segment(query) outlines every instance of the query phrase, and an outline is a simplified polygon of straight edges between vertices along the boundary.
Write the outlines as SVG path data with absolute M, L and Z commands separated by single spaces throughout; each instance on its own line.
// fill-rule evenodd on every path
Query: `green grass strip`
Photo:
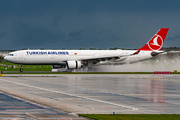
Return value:
M 2 71 L 4 75 L 5 74 L 154 74 L 154 72 L 51 72 L 50 70 L 48 71 L 40 71 L 42 70 L 36 71 L 31 70 L 25 71 L 24 69 L 22 73 L 20 73 L 19 69 L 18 71 L 7 71 L 9 72 L 5 71 Z M 180 72 L 175 73 L 173 72 L 170 74 L 180 74 Z
M 79 116 L 90 118 L 96 120 L 180 120 L 180 115 L 178 114 L 114 114 L 116 115 L 110 114 L 79 114 Z

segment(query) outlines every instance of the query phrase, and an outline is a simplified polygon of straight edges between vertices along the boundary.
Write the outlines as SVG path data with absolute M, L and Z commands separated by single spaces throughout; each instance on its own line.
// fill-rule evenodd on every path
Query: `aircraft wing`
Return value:
M 133 53 L 134 54 L 124 55 L 119 55 L 105 56 L 92 57 L 94 58 L 90 57 L 92 58 L 84 58 L 78 60 L 83 61 L 89 62 L 88 61 L 96 63 L 96 62 L 105 61 L 115 61 L 116 60 L 121 61 L 126 59 L 130 56 L 138 54 L 140 51 L 139 50 Z
M 85 58 L 79 59 L 82 61 L 94 61 L 98 60 L 99 61 L 112 60 L 120 59 L 120 57 L 124 57 L 129 55 L 125 55 L 123 56 L 103 56 L 95 57 L 91 58 L 93 57 L 89 58 Z

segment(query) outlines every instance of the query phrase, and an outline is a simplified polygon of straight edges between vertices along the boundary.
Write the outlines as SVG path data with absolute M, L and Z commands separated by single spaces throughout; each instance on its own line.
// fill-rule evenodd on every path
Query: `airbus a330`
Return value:
M 4 57 L 5 60 L 9 62 L 24 65 L 52 65 L 52 68 L 57 70 L 58 71 L 71 70 L 92 66 L 106 64 L 114 64 L 112 65 L 120 64 L 133 63 L 149 59 L 160 55 L 166 53 L 163 51 L 161 51 L 161 49 L 169 28 L 161 28 L 143 47 L 136 50 L 20 50 L 9 53 L 8 55 Z

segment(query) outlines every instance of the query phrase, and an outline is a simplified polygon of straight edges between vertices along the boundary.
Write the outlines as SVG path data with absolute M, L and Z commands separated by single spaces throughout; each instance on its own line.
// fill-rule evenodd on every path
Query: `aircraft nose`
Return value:
M 8 57 L 6 56 L 4 56 L 4 60 L 8 61 Z

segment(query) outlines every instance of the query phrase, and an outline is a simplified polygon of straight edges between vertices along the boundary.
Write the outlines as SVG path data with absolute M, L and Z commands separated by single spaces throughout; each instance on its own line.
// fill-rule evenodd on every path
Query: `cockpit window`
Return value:
M 8 54 L 8 56 L 14 56 L 14 54 Z

